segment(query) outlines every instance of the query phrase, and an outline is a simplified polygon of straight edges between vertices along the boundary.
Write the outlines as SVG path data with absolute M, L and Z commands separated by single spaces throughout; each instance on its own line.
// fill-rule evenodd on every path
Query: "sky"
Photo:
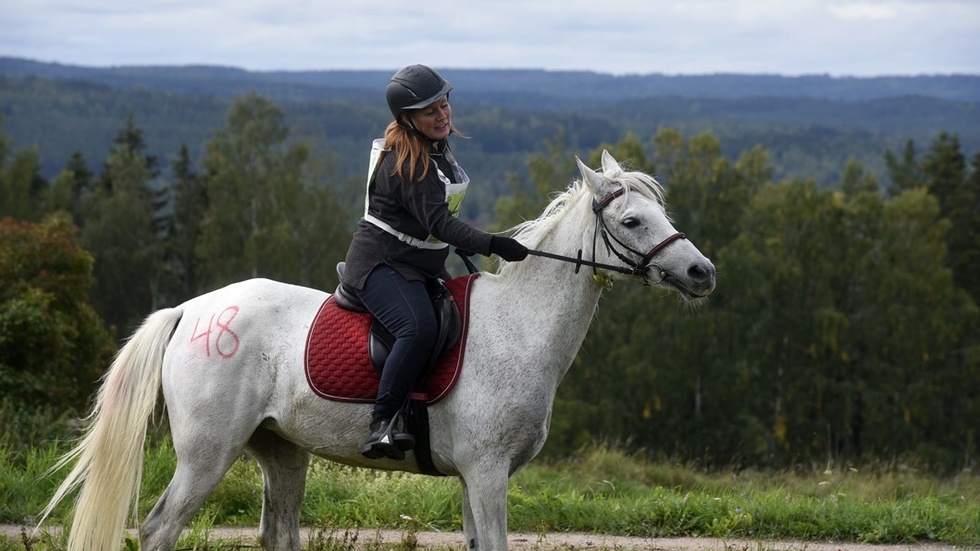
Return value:
M 582 70 L 613 74 L 698 74 L 721 73 L 856 76 L 940 74 L 980 74 L 980 0 L 352 0 L 0 0 L 0 55 L 92 67 L 143 65 L 219 65 L 251 70 L 394 69 L 419 62 L 436 68 Z

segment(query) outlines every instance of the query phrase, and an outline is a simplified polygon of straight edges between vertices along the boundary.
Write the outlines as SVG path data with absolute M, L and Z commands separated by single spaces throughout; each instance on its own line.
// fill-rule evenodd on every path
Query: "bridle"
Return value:
M 645 253 L 636 250 L 618 239 L 608 228 L 602 212 L 612 201 L 625 193 L 625 188 L 621 188 L 605 196 L 600 200 L 593 200 L 592 209 L 595 215 L 595 228 L 592 247 L 592 260 L 582 259 L 582 249 L 578 250 L 576 258 L 532 249 L 528 249 L 528 254 L 575 264 L 575 273 L 578 273 L 582 265 L 592 267 L 595 280 L 602 282 L 609 282 L 598 270 L 606 270 L 641 277 L 646 285 L 656 285 L 666 280 L 670 275 L 660 266 L 652 262 L 653 258 L 673 242 L 687 237 L 684 233 L 678 232 L 669 236 Z M 607 250 L 621 260 L 625 266 L 606 264 L 595 261 L 597 244 L 600 234 Z M 470 253 L 456 249 L 457 253 L 472 274 L 478 271 L 469 259 Z M 652 282 L 649 278 L 651 266 L 657 267 L 659 279 Z M 639 261 L 634 260 L 618 249 L 616 245 L 639 258 Z
M 672 243 L 680 239 L 686 239 L 686 235 L 680 231 L 669 236 L 645 253 L 640 252 L 619 240 L 608 228 L 602 212 L 612 201 L 625 193 L 625 187 L 621 188 L 607 195 L 600 200 L 594 200 L 592 207 L 596 220 L 596 229 L 593 239 L 593 245 L 592 258 L 595 259 L 596 243 L 600 234 L 608 252 L 610 252 L 626 264 L 630 268 L 616 267 L 615 271 L 641 277 L 646 285 L 654 285 L 663 282 L 668 276 L 667 272 L 659 265 L 652 262 L 654 257 Z M 641 258 L 638 262 L 632 259 L 617 249 L 613 242 L 634 255 Z M 651 282 L 649 278 L 651 266 L 655 266 L 658 271 L 659 280 Z M 594 273 L 598 270 L 600 266 L 593 266 Z M 603 269 L 611 269 L 604 265 Z

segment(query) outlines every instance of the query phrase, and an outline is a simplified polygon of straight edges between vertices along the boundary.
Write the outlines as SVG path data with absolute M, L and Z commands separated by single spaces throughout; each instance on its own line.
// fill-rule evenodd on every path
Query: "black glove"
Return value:
M 491 237 L 490 248 L 490 252 L 499 256 L 503 259 L 511 262 L 524 260 L 528 255 L 528 249 L 515 239 L 495 235 Z

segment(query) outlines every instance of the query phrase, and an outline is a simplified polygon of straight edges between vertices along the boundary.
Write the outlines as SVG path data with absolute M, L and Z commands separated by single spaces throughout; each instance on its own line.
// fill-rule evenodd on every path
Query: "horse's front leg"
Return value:
M 462 511 L 463 529 L 467 548 L 475 547 L 476 537 L 477 539 L 476 529 L 474 523 L 473 512 L 470 503 L 470 498 L 467 484 L 463 477 L 459 477 L 462 488 Z
M 502 461 L 498 463 L 481 463 L 463 471 L 461 478 L 463 489 L 463 522 L 467 548 L 473 550 L 489 551 L 506 550 L 508 545 L 507 536 L 507 506 L 508 470 L 506 463 Z

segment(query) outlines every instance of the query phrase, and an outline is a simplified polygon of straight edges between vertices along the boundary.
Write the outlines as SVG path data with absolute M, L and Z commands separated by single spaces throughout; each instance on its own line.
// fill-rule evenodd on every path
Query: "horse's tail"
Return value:
M 43 512 L 41 522 L 51 513 L 55 506 L 76 488 L 81 487 L 75 503 L 67 551 L 113 551 L 119 549 L 128 513 L 137 506 L 143 459 L 143 449 L 149 417 L 153 414 L 161 385 L 163 357 L 173 331 L 183 314 L 180 308 L 157 311 L 150 315 L 119 352 L 105 376 L 83 436 L 78 445 L 63 457 L 50 471 L 58 470 L 77 459 L 76 463 Z

